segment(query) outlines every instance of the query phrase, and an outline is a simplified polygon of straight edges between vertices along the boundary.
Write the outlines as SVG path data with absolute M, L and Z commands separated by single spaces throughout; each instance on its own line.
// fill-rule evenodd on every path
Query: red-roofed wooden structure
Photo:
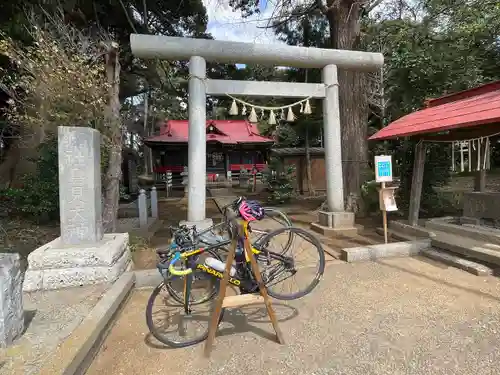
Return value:
M 230 171 L 238 173 L 241 168 L 249 170 L 256 168 L 260 171 L 264 168 L 267 158 L 267 154 L 274 142 L 273 139 L 260 135 L 257 126 L 245 120 L 207 120 L 206 126 L 207 148 L 207 176 L 212 177 L 216 174 L 224 176 Z M 179 174 L 188 163 L 188 120 L 167 120 L 160 129 L 160 134 L 146 139 L 145 144 L 151 148 L 153 153 L 154 166 L 153 170 L 157 179 L 169 172 Z
M 427 101 L 427 108 L 409 114 L 393 122 L 369 138 L 371 140 L 379 140 L 435 133 L 463 129 L 468 131 L 455 132 L 454 140 L 471 139 L 470 133 L 477 133 L 481 136 L 487 136 L 499 132 L 500 114 L 500 80 L 475 88 Z M 480 125 L 481 129 L 474 129 Z
M 481 139 L 500 134 L 500 80 L 474 88 L 426 101 L 426 108 L 407 115 L 393 122 L 370 137 L 369 140 L 383 140 L 404 137 L 411 137 L 421 139 L 416 148 L 410 201 L 409 224 L 415 226 L 418 222 L 422 185 L 426 151 L 424 142 L 445 141 L 476 140 L 479 146 L 479 153 L 484 159 L 489 151 L 489 142 L 481 142 Z M 477 186 L 484 186 L 485 170 L 477 171 L 478 181 Z

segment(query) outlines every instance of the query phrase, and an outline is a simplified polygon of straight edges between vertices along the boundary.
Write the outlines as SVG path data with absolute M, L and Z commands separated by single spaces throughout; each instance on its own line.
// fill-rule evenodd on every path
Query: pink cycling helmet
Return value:
M 245 221 L 249 222 L 257 220 L 261 220 L 264 216 L 264 210 L 260 204 L 256 201 L 249 201 L 243 200 L 239 203 L 238 210 L 240 215 Z

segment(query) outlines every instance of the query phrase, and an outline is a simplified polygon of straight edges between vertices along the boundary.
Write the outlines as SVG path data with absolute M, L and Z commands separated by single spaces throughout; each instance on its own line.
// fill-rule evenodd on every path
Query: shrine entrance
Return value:
M 189 60 L 189 98 L 188 102 L 189 124 L 188 166 L 189 179 L 188 200 L 188 222 L 200 222 L 205 220 L 207 143 L 206 126 L 206 95 L 287 97 L 292 98 L 300 98 L 299 103 L 311 98 L 323 98 L 325 162 L 328 211 L 320 212 L 318 226 L 325 230 L 354 230 L 354 214 L 344 212 L 344 204 L 340 125 L 338 68 L 368 72 L 379 70 L 383 64 L 383 55 L 379 53 L 299 47 L 283 45 L 270 45 L 152 35 L 130 34 L 131 50 L 136 57 L 152 59 L 156 58 L 172 60 Z M 233 63 L 256 64 L 302 68 L 323 68 L 322 83 L 269 82 L 218 80 L 206 78 L 206 61 L 221 63 Z

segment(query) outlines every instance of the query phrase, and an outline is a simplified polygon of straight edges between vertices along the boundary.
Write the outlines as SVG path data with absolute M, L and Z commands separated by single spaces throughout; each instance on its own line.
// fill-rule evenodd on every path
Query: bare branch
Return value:
M 120 3 L 126 16 L 128 22 L 135 34 L 137 31 L 134 24 L 131 19 L 127 8 L 125 6 L 122 0 L 119 0 Z
M 377 6 L 381 4 L 384 0 L 374 0 L 376 1 L 372 1 L 374 2 L 370 4 L 366 10 L 368 13 L 374 10 Z

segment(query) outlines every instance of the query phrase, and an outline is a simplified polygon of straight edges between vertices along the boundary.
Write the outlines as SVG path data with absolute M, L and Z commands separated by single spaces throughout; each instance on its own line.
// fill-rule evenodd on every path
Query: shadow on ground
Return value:
M 236 334 L 248 333 L 249 332 L 267 340 L 276 341 L 276 336 L 272 332 L 272 325 L 270 330 L 265 330 L 249 323 L 271 323 L 265 307 L 255 307 L 250 306 L 237 309 L 226 309 L 223 320 L 220 324 L 227 323 L 232 327 L 224 327 L 218 329 L 216 337 L 228 336 Z M 291 320 L 299 316 L 299 311 L 294 307 L 280 303 L 272 303 L 278 322 L 281 323 Z M 147 346 L 154 349 L 175 349 L 160 342 L 150 333 L 145 335 L 144 341 Z M 212 316 L 208 315 L 204 317 L 197 317 L 197 320 L 209 323 Z M 173 306 L 170 302 L 168 306 Z
M 29 327 L 35 316 L 36 316 L 37 310 L 25 310 L 24 313 L 24 326 L 23 335 Z

